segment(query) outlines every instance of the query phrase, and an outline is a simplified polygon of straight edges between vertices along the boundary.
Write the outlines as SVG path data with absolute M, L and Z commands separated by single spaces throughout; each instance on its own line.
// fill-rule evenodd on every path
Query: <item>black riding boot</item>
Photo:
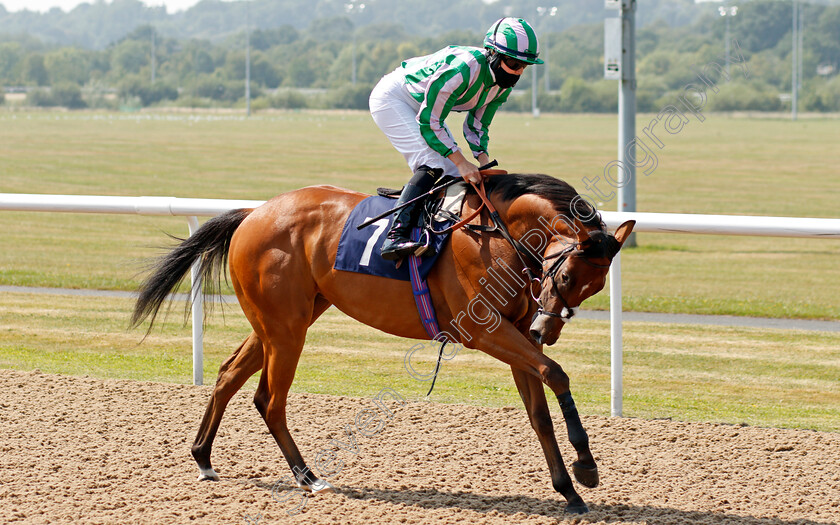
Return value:
M 425 246 L 420 242 L 410 241 L 411 229 L 416 225 L 420 212 L 423 208 L 424 200 L 422 199 L 397 212 L 391 228 L 388 233 L 382 247 L 381 252 L 383 259 L 390 260 L 398 260 L 414 253 Z M 412 178 L 402 191 L 395 207 L 420 196 L 429 191 L 442 170 L 422 166 L 415 171 Z

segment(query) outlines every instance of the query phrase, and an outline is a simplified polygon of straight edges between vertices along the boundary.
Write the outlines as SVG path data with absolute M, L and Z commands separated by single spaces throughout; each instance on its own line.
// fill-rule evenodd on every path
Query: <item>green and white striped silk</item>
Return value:
M 414 99 L 421 103 L 417 118 L 421 133 L 426 142 L 434 151 L 446 157 L 459 148 L 443 124 L 450 111 L 468 112 L 463 128 L 464 135 L 475 157 L 487 152 L 488 138 L 488 128 L 499 106 L 507 100 L 511 90 L 499 88 L 495 83 L 483 50 L 475 47 L 450 46 L 430 55 L 414 58 L 402 63 L 407 89 Z

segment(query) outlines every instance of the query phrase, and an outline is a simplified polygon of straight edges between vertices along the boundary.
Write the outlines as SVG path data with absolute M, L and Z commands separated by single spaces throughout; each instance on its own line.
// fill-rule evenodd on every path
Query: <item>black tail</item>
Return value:
M 160 309 L 171 292 L 178 288 L 195 261 L 201 257 L 200 273 L 203 283 L 211 288 L 220 282 L 225 269 L 231 239 L 235 231 L 252 210 L 248 209 L 237 209 L 225 213 L 209 220 L 187 239 L 178 239 L 182 242 L 152 265 L 152 273 L 141 285 L 131 320 L 131 327 L 135 328 L 150 316 L 149 332 Z M 193 297 L 201 291 L 193 290 Z

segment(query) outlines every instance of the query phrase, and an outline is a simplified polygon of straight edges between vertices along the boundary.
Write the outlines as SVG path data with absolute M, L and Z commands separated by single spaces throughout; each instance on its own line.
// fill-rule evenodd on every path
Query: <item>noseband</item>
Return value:
M 543 271 L 541 276 L 536 275 L 528 269 L 529 276 L 532 282 L 537 282 L 541 291 L 545 280 L 550 279 L 552 287 L 555 293 L 563 306 L 561 313 L 558 313 L 545 310 L 539 298 L 535 296 L 532 287 L 529 291 L 532 297 L 538 306 L 537 315 L 541 315 L 568 320 L 572 318 L 576 312 L 576 308 L 570 307 L 556 283 L 555 277 L 567 260 L 571 258 L 579 258 L 589 265 L 600 268 L 609 268 L 610 264 L 601 264 L 593 262 L 583 254 L 583 250 L 581 250 L 581 243 L 568 244 L 563 250 L 545 257 L 542 266 L 544 266 L 544 262 L 552 259 L 556 259 L 550 266 L 547 271 Z M 568 311 L 568 315 L 563 314 Z

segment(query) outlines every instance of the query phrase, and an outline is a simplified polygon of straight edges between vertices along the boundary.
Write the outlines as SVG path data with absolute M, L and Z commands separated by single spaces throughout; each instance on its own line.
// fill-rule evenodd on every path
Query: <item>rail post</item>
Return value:
M 613 259 L 609 272 L 610 296 L 610 323 L 611 345 L 611 417 L 621 417 L 623 408 L 623 360 L 622 331 L 622 301 L 620 251 Z
M 191 266 L 191 298 L 193 302 L 192 309 L 192 340 L 193 362 L 193 385 L 203 385 L 203 304 L 202 281 L 199 271 L 201 262 L 200 258 Z M 188 220 L 190 237 L 192 236 L 199 227 L 197 216 L 189 216 Z

